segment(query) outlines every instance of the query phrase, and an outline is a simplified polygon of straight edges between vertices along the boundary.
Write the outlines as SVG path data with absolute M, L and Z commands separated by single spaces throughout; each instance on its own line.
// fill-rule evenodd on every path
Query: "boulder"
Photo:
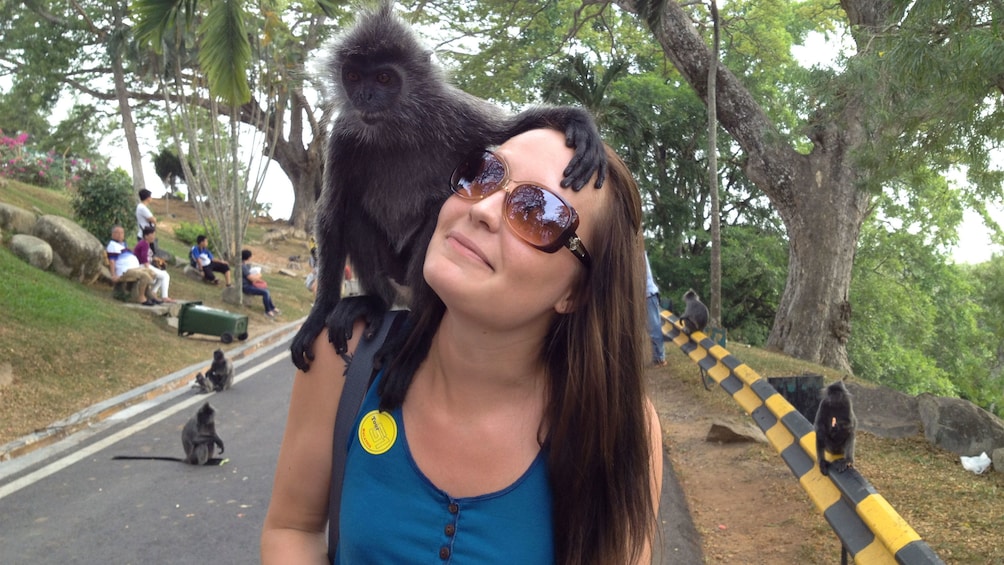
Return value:
M 767 443 L 767 439 L 761 430 L 753 425 L 748 423 L 735 424 L 716 419 L 712 424 L 706 437 L 706 441 L 710 442 L 725 443 Z
M 0 231 L 18 234 L 30 234 L 37 219 L 37 215 L 33 212 L 5 203 L 0 203 Z
M 242 293 L 240 288 L 236 286 L 224 287 L 222 294 L 222 300 L 226 303 L 236 305 L 242 305 Z
M 39 238 L 29 235 L 20 233 L 13 236 L 10 242 L 10 249 L 14 254 L 34 267 L 43 270 L 48 270 L 52 264 L 53 260 L 53 251 L 50 245 L 45 241 Z
M 33 235 L 49 243 L 53 251 L 52 269 L 62 276 L 84 284 L 91 284 L 99 277 L 102 267 L 108 263 L 103 244 L 93 235 L 77 224 L 67 218 L 51 215 L 42 215 L 36 222 L 32 231 Z
M 183 273 L 188 277 L 194 280 L 198 281 L 202 281 L 204 277 L 203 273 L 199 270 L 193 267 L 186 261 L 182 264 L 184 265 Z
M 992 464 L 994 470 L 1001 473 L 1004 473 L 1004 447 L 994 449 L 991 456 Z
M 940 397 L 925 393 L 918 397 L 918 408 L 925 436 L 929 443 L 959 455 L 972 456 L 985 452 L 989 453 L 1004 445 L 1004 422 L 995 416 L 968 401 L 956 398 Z
M 922 428 L 917 397 L 882 386 L 868 386 L 848 381 L 846 385 L 852 397 L 852 402 L 857 418 L 857 428 L 881 437 L 890 438 L 901 438 L 910 437 L 920 433 Z

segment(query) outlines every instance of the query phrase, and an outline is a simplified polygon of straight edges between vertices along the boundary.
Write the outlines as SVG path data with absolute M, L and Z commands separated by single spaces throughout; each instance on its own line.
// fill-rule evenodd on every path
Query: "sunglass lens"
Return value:
M 456 168 L 451 179 L 451 186 L 454 192 L 463 198 L 474 199 L 480 199 L 495 191 L 505 176 L 506 172 L 505 165 L 490 152 L 484 151 L 470 156 Z
M 509 195 L 505 211 L 509 225 L 527 242 L 540 249 L 553 252 L 564 244 L 563 237 L 568 231 L 574 220 L 574 211 L 556 195 L 538 186 L 525 184 L 515 187 Z

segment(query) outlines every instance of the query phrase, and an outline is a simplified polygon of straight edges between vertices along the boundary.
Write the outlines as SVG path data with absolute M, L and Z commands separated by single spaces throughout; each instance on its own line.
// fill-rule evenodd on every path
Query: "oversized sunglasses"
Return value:
M 503 215 L 510 229 L 521 239 L 536 249 L 552 254 L 565 246 L 588 267 L 591 263 L 589 253 L 575 232 L 579 222 L 577 212 L 562 197 L 546 188 L 530 182 L 510 180 L 508 166 L 501 156 L 488 150 L 481 150 L 471 154 L 454 170 L 450 184 L 454 194 L 465 200 L 481 200 L 502 189 L 506 194 L 503 205 Z

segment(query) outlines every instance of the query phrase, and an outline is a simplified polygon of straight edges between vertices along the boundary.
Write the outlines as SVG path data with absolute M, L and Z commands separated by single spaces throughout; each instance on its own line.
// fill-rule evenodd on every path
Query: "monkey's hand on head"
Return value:
M 493 141 L 501 143 L 514 136 L 533 129 L 546 128 L 556 129 L 565 133 L 567 146 L 574 149 L 574 153 L 563 173 L 563 178 L 559 185 L 578 191 L 587 184 L 591 177 L 596 174 L 595 188 L 601 188 L 605 181 L 607 164 L 603 141 L 592 117 L 589 112 L 581 108 L 566 106 L 541 106 L 528 109 L 514 116 L 511 123 L 501 138 Z
M 379 331 L 384 319 L 384 315 L 389 309 L 387 303 L 377 296 L 369 295 L 346 296 L 340 299 L 326 319 L 326 324 L 329 329 L 329 340 L 339 354 L 347 353 L 349 339 L 351 339 L 353 326 L 357 319 L 364 318 L 366 325 L 362 338 L 369 340 Z

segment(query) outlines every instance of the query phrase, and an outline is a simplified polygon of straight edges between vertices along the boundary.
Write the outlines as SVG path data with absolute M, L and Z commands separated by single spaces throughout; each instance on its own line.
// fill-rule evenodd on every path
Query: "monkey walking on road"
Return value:
M 111 459 L 122 460 L 159 460 L 181 462 L 193 465 L 223 465 L 228 459 L 213 458 L 215 447 L 219 446 L 221 455 L 224 451 L 224 444 L 221 438 L 217 435 L 215 425 L 215 409 L 206 401 L 196 413 L 188 420 L 183 428 L 181 436 L 182 443 L 185 453 L 185 459 L 180 458 L 161 456 L 134 456 L 116 455 Z
M 454 168 L 473 151 L 486 149 L 515 135 L 536 128 L 549 127 L 565 132 L 567 145 L 576 149 L 560 185 L 579 190 L 596 174 L 596 187 L 602 186 L 607 168 L 603 144 L 591 115 L 578 107 L 540 106 L 509 117 L 489 103 L 449 84 L 409 26 L 393 13 L 393 0 L 383 0 L 377 9 L 364 13 L 335 43 L 327 66 L 339 111 L 328 140 L 322 192 L 317 204 L 316 235 L 318 246 L 318 286 L 314 306 L 289 347 L 295 367 L 308 372 L 313 356 L 311 345 L 326 325 L 329 340 L 339 353 L 344 353 L 353 323 L 362 316 L 366 318 L 366 336 L 374 335 L 389 307 L 399 300 L 397 283 L 409 289 L 411 306 L 430 300 L 431 289 L 425 289 L 422 274 L 425 251 L 436 224 L 439 208 L 451 193 L 449 181 Z M 345 259 L 351 258 L 354 273 L 366 295 L 340 299 Z
M 851 402 L 851 397 L 843 381 L 836 381 L 828 386 L 818 408 L 814 423 L 816 442 L 817 458 L 820 470 L 823 475 L 828 475 L 831 467 L 839 473 L 853 466 L 856 423 L 856 419 Z M 843 457 L 831 462 L 826 457 L 827 452 L 833 455 L 842 455 Z

